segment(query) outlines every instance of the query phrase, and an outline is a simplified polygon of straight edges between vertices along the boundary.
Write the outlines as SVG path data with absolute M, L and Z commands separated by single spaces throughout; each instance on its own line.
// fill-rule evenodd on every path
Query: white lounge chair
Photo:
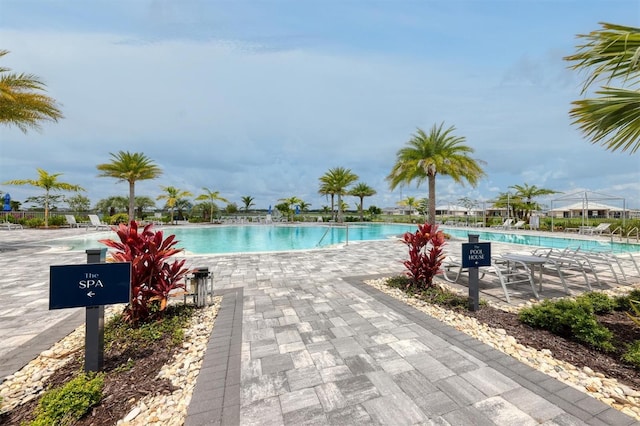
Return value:
M 580 232 L 581 234 L 592 235 L 596 235 L 609 234 L 611 233 L 610 229 L 611 223 L 601 223 L 595 227 L 582 227 L 580 228 Z
M 21 224 L 8 222 L 9 221 L 5 221 L 0 223 L 0 229 L 9 229 L 7 230 L 16 229 L 23 229 L 23 227 Z
M 81 223 L 77 222 L 74 215 L 65 215 L 65 217 L 66 221 L 70 228 L 88 227 L 91 224 L 82 222 Z
M 89 215 L 90 223 L 90 224 L 87 228 L 91 227 L 95 227 L 95 230 L 104 229 L 111 229 L 111 226 L 101 221 L 97 215 Z
M 510 259 L 505 259 L 497 256 L 492 258 L 491 262 L 491 266 L 479 268 L 480 272 L 483 273 L 496 276 L 500 283 L 507 303 L 510 303 L 510 297 L 507 286 L 522 283 L 530 284 L 529 285 L 536 299 L 540 299 L 535 287 L 535 286 L 530 268 L 522 261 Z
M 520 220 L 513 225 L 508 228 L 511 229 L 522 229 L 524 226 L 526 221 Z
M 513 219 L 509 218 L 510 219 L 506 219 L 502 225 L 496 225 L 490 227 L 493 229 L 508 229 L 511 225 L 513 221 Z

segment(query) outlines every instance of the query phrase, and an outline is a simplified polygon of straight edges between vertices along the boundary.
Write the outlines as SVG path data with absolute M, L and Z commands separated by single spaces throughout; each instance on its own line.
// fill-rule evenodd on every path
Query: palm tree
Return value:
M 6 185 L 16 185 L 20 186 L 24 185 L 28 185 L 43 189 L 45 190 L 44 203 L 45 223 L 45 227 L 48 227 L 49 205 L 50 191 L 72 191 L 77 192 L 85 190 L 81 186 L 58 181 L 58 177 L 62 175 L 62 173 L 50 174 L 43 169 L 37 168 L 38 175 L 38 179 L 29 179 L 11 180 L 3 183 Z
M 221 201 L 226 203 L 230 202 L 225 198 L 220 196 L 220 191 L 213 191 L 207 188 L 203 187 L 203 191 L 205 191 L 205 194 L 202 194 L 195 198 L 196 201 L 206 201 L 209 203 L 210 211 L 210 222 L 213 222 L 213 214 L 216 207 L 215 201 Z
M 334 204 L 335 206 L 334 199 L 336 192 L 334 188 L 332 187 L 329 181 L 330 177 L 327 173 L 320 178 L 320 187 L 318 193 L 327 197 L 330 197 L 330 204 L 331 204 L 330 208 L 332 219 L 336 220 L 335 219 L 334 211 L 335 212 Z
M 241 199 L 244 205 L 245 213 L 248 213 L 250 207 L 256 204 L 253 203 L 254 197 L 248 196 L 242 196 Z
M 355 196 L 359 198 L 360 202 L 358 208 L 360 217 L 360 221 L 364 221 L 363 208 L 363 203 L 364 197 L 372 196 L 377 193 L 373 188 L 369 186 L 365 183 L 359 182 L 349 191 L 349 195 Z
M 121 196 L 111 196 L 107 198 L 99 200 L 96 204 L 95 209 L 107 215 L 112 216 L 116 214 L 116 212 L 123 212 L 127 211 L 128 205 L 128 201 L 127 197 Z
M 163 199 L 166 200 L 166 206 L 169 207 L 171 220 L 171 224 L 174 224 L 174 217 L 173 213 L 176 206 L 184 201 L 183 198 L 192 196 L 192 192 L 181 190 L 172 186 L 161 186 L 161 188 L 165 193 L 158 196 L 157 200 Z
M 133 153 L 120 151 L 116 154 L 110 153 L 112 160 L 110 163 L 100 164 L 96 168 L 102 172 L 98 177 L 109 177 L 118 179 L 118 181 L 127 181 L 129 184 L 129 205 L 128 212 L 130 221 L 135 220 L 135 181 L 154 179 L 158 177 L 162 174 L 162 170 L 157 166 L 147 157 L 142 153 Z
M 522 204 L 523 213 L 522 218 L 525 219 L 530 215 L 532 211 L 540 210 L 541 206 L 537 203 L 533 202 L 533 198 L 545 195 L 549 195 L 558 193 L 558 191 L 544 188 L 539 188 L 535 185 L 529 186 L 526 182 L 522 185 L 514 185 L 509 187 L 516 191 L 515 197 L 524 200 Z
M 416 197 L 409 196 L 397 203 L 401 206 L 408 207 L 409 209 L 409 216 L 411 216 L 413 208 L 418 206 L 418 199 L 416 199 Z
M 606 84 L 596 91 L 597 98 L 577 100 L 572 103 L 573 107 L 569 112 L 574 122 L 593 144 L 599 143 L 612 152 L 617 150 L 635 152 L 640 148 L 640 91 L 632 89 L 640 82 L 639 54 L 640 50 L 640 28 L 605 23 L 601 23 L 602 28 L 587 34 L 579 34 L 578 38 L 586 40 L 583 44 L 578 44 L 576 53 L 563 59 L 573 62 L 571 69 L 588 72 L 582 90 L 583 95 L 594 82 L 605 80 Z M 628 88 L 609 86 L 613 80 L 628 86 Z
M 396 162 L 387 178 L 391 191 L 399 185 L 408 184 L 416 179 L 418 187 L 426 178 L 428 182 L 429 196 L 429 213 L 428 222 L 435 225 L 436 188 L 435 184 L 437 174 L 450 176 L 455 182 L 464 184 L 464 180 L 474 187 L 478 181 L 485 174 L 479 164 L 483 161 L 471 159 L 468 154 L 473 153 L 475 149 L 463 144 L 466 138 L 452 135 L 456 128 L 452 126 L 443 131 L 444 122 L 439 126 L 433 125 L 428 135 L 419 127 L 405 147 L 400 149 L 397 153 Z
M 19 74 L 11 73 L 9 68 L 0 67 L 0 123 L 17 126 L 24 133 L 30 128 L 40 130 L 40 121 L 51 121 L 56 122 L 60 119 L 64 118 L 54 99 L 43 94 L 46 86 L 37 76 L 23 73 Z M 5 50 L 0 50 L 0 58 L 9 53 Z
M 296 196 L 295 196 L 290 197 L 277 200 L 283 202 L 280 204 L 283 204 L 287 206 L 287 214 L 288 220 L 292 221 L 292 216 L 296 205 L 300 206 L 301 203 L 304 203 L 304 201 Z M 282 211 L 282 209 L 279 210 Z
M 332 210 L 333 208 L 333 194 L 337 195 L 338 214 L 337 221 L 339 223 L 343 222 L 342 196 L 348 194 L 348 186 L 358 180 L 358 176 L 349 169 L 342 167 L 336 167 L 331 169 L 320 178 L 321 185 L 319 193 L 331 194 L 332 200 Z
M 142 218 L 144 209 L 155 207 L 155 202 L 151 197 L 145 196 L 136 196 L 135 199 L 135 203 L 136 209 L 138 213 L 138 217 Z

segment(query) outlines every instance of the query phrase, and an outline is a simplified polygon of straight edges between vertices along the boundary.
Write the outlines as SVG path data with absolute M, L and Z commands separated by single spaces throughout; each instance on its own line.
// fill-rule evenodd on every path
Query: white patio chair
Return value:
M 90 222 L 90 226 L 86 228 L 89 229 L 89 227 L 95 227 L 95 230 L 104 229 L 111 229 L 111 226 L 101 221 L 97 215 L 89 215 Z
M 502 225 L 496 225 L 490 227 L 493 229 L 507 229 L 512 224 L 513 220 L 514 219 L 508 218 L 510 219 L 506 219 Z
M 509 292 L 506 286 L 524 283 L 528 283 L 536 299 L 540 299 L 533 280 L 533 276 L 529 267 L 523 262 L 516 260 L 508 260 L 497 256 L 492 258 L 492 263 L 490 267 L 485 267 L 479 268 L 483 273 L 497 277 L 503 290 L 507 303 L 511 303 Z
M 89 227 L 89 223 L 77 222 L 74 215 L 65 215 L 65 217 L 66 221 L 70 228 L 71 228 Z
M 509 229 L 522 229 L 524 226 L 526 221 L 520 220 L 514 224 L 509 227 Z
M 578 231 L 582 234 L 589 235 L 598 235 L 609 234 L 611 233 L 610 229 L 611 223 L 601 223 L 595 227 L 580 227 L 580 231 Z

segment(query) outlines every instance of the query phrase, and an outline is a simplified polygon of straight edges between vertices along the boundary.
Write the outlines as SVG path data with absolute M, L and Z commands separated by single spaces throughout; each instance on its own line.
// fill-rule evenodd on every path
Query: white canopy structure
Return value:
M 627 214 L 626 203 L 626 198 L 589 191 L 584 191 L 559 197 L 551 201 L 551 208 L 548 213 L 551 217 L 552 230 L 554 229 L 553 225 L 554 219 L 559 213 L 563 215 L 559 217 L 573 217 L 577 216 L 581 217 L 583 226 L 589 226 L 589 217 L 621 217 L 624 225 Z M 612 206 L 602 203 L 605 201 L 621 203 L 621 207 Z

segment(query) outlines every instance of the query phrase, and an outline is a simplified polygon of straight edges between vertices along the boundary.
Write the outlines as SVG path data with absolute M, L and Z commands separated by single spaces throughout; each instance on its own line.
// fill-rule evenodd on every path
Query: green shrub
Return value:
M 587 292 L 576 298 L 577 303 L 586 303 L 591 306 L 595 314 L 600 314 L 609 313 L 613 311 L 616 306 L 616 301 L 607 295 L 607 294 L 599 292 Z
M 611 351 L 615 349 L 612 343 L 613 333 L 597 321 L 592 306 L 588 303 L 565 299 L 555 301 L 545 300 L 541 304 L 522 309 L 519 314 L 519 320 L 533 327 L 542 328 L 564 337 L 572 337 L 593 347 L 606 351 Z
M 102 391 L 104 384 L 104 379 L 102 374 L 83 374 L 67 382 L 64 386 L 49 390 L 42 396 L 35 411 L 37 417 L 30 424 L 31 426 L 72 425 L 88 412 L 91 407 L 99 402 L 102 397 Z
M 632 343 L 628 345 L 626 351 L 622 356 L 623 361 L 627 362 L 633 365 L 635 368 L 640 369 L 640 340 L 637 340 Z
M 48 224 L 51 226 L 61 226 L 65 224 L 66 224 L 66 218 L 63 216 L 55 215 L 57 216 L 53 216 L 49 217 Z
M 110 224 L 113 225 L 124 224 L 128 224 L 128 221 L 129 217 L 128 213 L 118 213 L 104 220 L 105 222 Z
M 44 220 L 41 218 L 30 218 L 32 219 L 28 219 L 25 223 L 25 227 L 26 226 L 30 228 L 37 228 L 43 226 L 44 226 Z
M 640 301 L 640 289 L 634 289 L 627 295 L 623 296 L 619 296 L 614 299 L 616 307 L 615 310 L 626 311 L 628 312 L 631 311 L 631 305 L 630 300 Z

